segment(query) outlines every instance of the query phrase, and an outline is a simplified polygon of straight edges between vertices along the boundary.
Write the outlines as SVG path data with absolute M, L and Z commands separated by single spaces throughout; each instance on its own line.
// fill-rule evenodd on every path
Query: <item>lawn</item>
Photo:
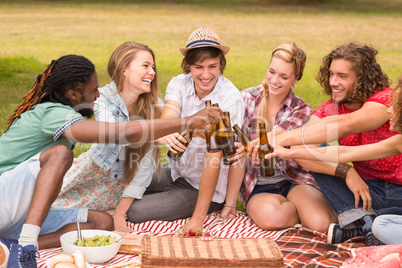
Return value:
M 281 1 L 277 0 L 219 1 L 204 0 L 130 1 L 78 1 L 20 1 L 0 1 L 0 133 L 5 132 L 7 120 L 32 85 L 36 77 L 51 60 L 70 53 L 84 55 L 94 62 L 97 68 L 100 86 L 109 82 L 106 72 L 106 66 L 110 55 L 115 48 L 122 43 L 129 40 L 145 43 L 155 51 L 161 92 L 163 97 L 169 79 L 181 73 L 180 65 L 182 57 L 178 49 L 184 46 L 189 34 L 196 28 L 203 26 L 212 28 L 218 33 L 223 44 L 230 46 L 231 50 L 227 56 L 228 63 L 224 75 L 228 78 L 241 90 L 247 87 L 258 85 L 265 76 L 271 51 L 280 44 L 294 42 L 306 51 L 308 58 L 304 78 L 296 85 L 295 92 L 314 107 L 327 99 L 315 79 L 316 72 L 324 55 L 337 46 L 346 42 L 357 41 L 372 45 L 379 50 L 378 59 L 384 70 L 394 82 L 402 71 L 402 4 L 400 0 L 390 0 L 386 2 L 379 0 L 338 0 L 291 0 Z
M 269 63 L 270 54 L 279 44 L 296 42 L 298 46 L 305 50 L 308 58 L 304 76 L 295 89 L 296 94 L 302 97 L 314 107 L 327 99 L 314 77 L 323 57 L 338 45 L 354 40 L 371 45 L 379 50 L 378 59 L 383 69 L 394 82 L 402 72 L 402 4 L 400 0 L 366 0 L 249 0 L 245 1 L 235 0 L 174 0 L 160 1 L 156 0 L 140 1 L 4 1 L 0 2 L 0 134 L 5 132 L 7 119 L 21 102 L 23 97 L 31 87 L 37 76 L 50 61 L 66 54 L 77 54 L 86 56 L 95 63 L 99 76 L 99 86 L 109 82 L 106 72 L 106 66 L 110 55 L 117 46 L 126 41 L 134 41 L 148 44 L 155 51 L 161 94 L 162 98 L 167 85 L 171 78 L 181 73 L 180 65 L 182 57 L 178 48 L 184 47 L 189 34 L 198 27 L 210 27 L 218 33 L 223 44 L 230 46 L 231 50 L 227 56 L 228 63 L 224 75 L 228 78 L 241 90 L 248 87 L 258 85 L 264 77 Z M 90 144 L 83 144 L 75 148 L 76 156 L 89 148 Z

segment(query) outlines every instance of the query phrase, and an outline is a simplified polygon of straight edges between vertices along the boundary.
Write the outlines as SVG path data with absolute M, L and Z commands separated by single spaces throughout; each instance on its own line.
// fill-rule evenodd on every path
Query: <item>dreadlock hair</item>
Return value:
M 328 55 L 324 57 L 323 62 L 319 70 L 316 80 L 320 83 L 323 88 L 325 93 L 331 96 L 332 94 L 332 90 L 330 84 L 330 71 L 329 71 L 332 61 L 336 59 L 343 59 L 350 62 L 352 66 L 352 70 L 356 73 L 357 78 L 351 93 L 351 97 L 350 101 L 362 103 L 372 96 L 375 92 L 383 90 L 384 87 L 389 87 L 390 83 L 387 75 L 382 70 L 376 60 L 377 50 L 369 46 L 352 42 L 348 44 L 340 46 L 334 50 Z
M 139 96 L 137 101 L 133 107 L 127 107 L 129 111 L 133 111 L 132 119 L 138 118 L 145 119 L 155 119 L 160 118 L 161 112 L 161 108 L 158 102 L 158 98 L 160 94 L 157 77 L 157 73 L 154 53 L 147 45 L 134 42 L 125 42 L 115 49 L 111 56 L 107 67 L 107 71 L 110 78 L 116 83 L 118 92 L 122 91 L 125 79 L 124 72 L 135 57 L 139 51 L 146 51 L 151 54 L 155 65 L 154 67 L 155 75 L 153 81 L 151 81 L 151 89 L 149 93 L 144 93 Z M 142 159 L 150 147 L 150 143 L 146 143 L 141 145 L 135 144 L 126 147 L 125 176 L 125 183 L 129 184 L 133 178 Z M 155 157 L 158 161 L 160 155 L 160 151 L 157 147 Z
M 398 132 L 402 133 L 402 74 L 399 78 L 398 84 L 393 91 L 391 103 L 394 115 L 395 115 L 394 121 L 395 127 L 398 131 Z
M 301 80 L 303 74 L 306 61 L 306 56 L 305 52 L 294 43 L 292 44 L 282 44 L 277 47 L 272 53 L 270 63 L 273 57 L 276 57 L 288 63 L 293 64 L 293 68 L 295 77 L 297 81 Z M 263 93 L 265 97 L 261 101 L 259 111 L 258 113 L 260 121 L 265 118 L 265 113 L 267 105 L 266 99 L 269 93 L 269 88 L 267 78 L 263 78 L 262 84 L 264 89 Z M 266 123 L 266 127 L 270 125 Z
M 73 107 L 73 105 L 69 99 L 64 96 L 67 91 L 72 90 L 83 92 L 85 84 L 89 82 L 92 75 L 96 72 L 94 64 L 85 57 L 76 55 L 67 55 L 53 61 L 37 76 L 37 79 L 31 89 L 23 99 L 23 103 L 17 107 L 14 114 L 8 119 L 8 127 L 6 131 L 10 128 L 11 124 L 23 113 L 30 110 L 34 105 L 45 102 L 50 102 L 59 103 Z
M 224 70 L 226 66 L 226 58 L 222 50 L 219 49 L 214 47 L 198 47 L 200 48 L 196 48 L 188 50 L 185 55 L 182 61 L 181 66 L 184 74 L 188 74 L 192 71 L 190 71 L 190 66 L 193 65 L 198 62 L 201 61 L 201 62 L 207 59 L 219 58 L 220 60 L 220 74 L 223 74 Z

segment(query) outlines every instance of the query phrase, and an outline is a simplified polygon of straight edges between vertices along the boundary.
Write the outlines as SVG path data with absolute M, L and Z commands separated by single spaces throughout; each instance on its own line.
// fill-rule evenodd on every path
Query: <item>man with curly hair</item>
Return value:
M 377 50 L 369 46 L 356 43 L 349 43 L 335 49 L 323 59 L 323 63 L 316 78 L 331 99 L 317 107 L 305 127 L 292 130 L 269 139 L 282 146 L 291 146 L 307 144 L 322 144 L 334 141 L 338 141 L 340 145 L 353 146 L 375 143 L 397 134 L 390 131 L 390 116 L 387 111 L 391 98 L 392 90 L 388 77 L 382 70 L 376 60 Z M 326 199 L 338 216 L 339 224 L 330 224 L 328 231 L 328 243 L 341 243 L 354 236 L 362 235 L 366 236 L 365 245 L 369 246 L 378 245 L 378 241 L 373 235 L 371 229 L 373 219 L 389 207 L 402 207 L 402 155 L 375 160 L 353 162 L 353 167 L 345 163 L 331 165 L 324 162 L 298 159 L 299 164 L 310 170 L 321 189 Z

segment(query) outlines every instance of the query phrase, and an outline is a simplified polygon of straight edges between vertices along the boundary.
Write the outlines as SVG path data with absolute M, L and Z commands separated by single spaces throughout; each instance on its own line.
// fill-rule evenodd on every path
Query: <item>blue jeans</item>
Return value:
M 140 223 L 152 220 L 168 221 L 172 221 L 180 219 L 184 219 L 192 216 L 198 199 L 198 190 L 193 187 L 183 178 L 179 178 L 173 182 L 171 175 L 171 171 L 168 165 L 162 163 L 161 168 L 161 175 L 159 179 L 157 172 L 154 175 L 151 183 L 148 187 L 142 198 L 134 201 L 127 212 L 127 217 L 130 222 L 136 223 Z M 223 204 L 211 202 L 208 213 L 209 213 L 223 209 Z
M 379 179 L 373 180 L 364 180 L 368 186 L 372 200 L 372 206 L 374 211 L 362 211 L 362 201 L 360 200 L 358 208 L 354 208 L 355 199 L 353 194 L 347 186 L 345 181 L 334 176 L 312 172 L 311 173 L 317 182 L 325 198 L 334 211 L 337 213 L 339 222 L 341 228 L 352 228 L 357 226 L 354 222 L 366 215 L 378 215 L 386 213 L 395 207 L 398 214 L 402 212 L 402 185 L 393 184 Z
M 402 244 L 402 232 L 401 234 L 402 226 L 402 216 L 400 215 L 384 214 L 386 215 L 381 215 L 375 218 L 372 229 L 375 237 L 385 244 Z
M 285 180 L 273 184 L 261 185 L 256 185 L 250 195 L 249 200 L 254 196 L 261 193 L 265 193 L 278 194 L 287 197 L 287 196 L 289 192 L 295 185 L 285 179 Z

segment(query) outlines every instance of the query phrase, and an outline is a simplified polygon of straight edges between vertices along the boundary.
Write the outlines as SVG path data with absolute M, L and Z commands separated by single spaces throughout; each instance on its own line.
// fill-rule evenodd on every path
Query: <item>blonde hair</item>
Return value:
M 118 92 L 122 91 L 125 77 L 124 76 L 124 71 L 131 62 L 136 56 L 137 52 L 142 51 L 148 51 L 152 56 L 155 66 L 154 65 L 155 75 L 153 81 L 151 81 L 151 89 L 149 93 L 141 94 L 133 107 L 126 107 L 130 110 L 132 110 L 135 117 L 145 119 L 155 119 L 160 118 L 161 112 L 161 107 L 159 106 L 158 99 L 160 92 L 158 84 L 155 56 L 152 50 L 146 45 L 134 42 L 125 42 L 115 49 L 110 58 L 107 68 L 108 76 L 116 83 Z M 150 143 L 146 143 L 140 146 L 135 144 L 126 147 L 125 178 L 126 184 L 129 184 L 133 178 L 141 160 L 143 158 L 150 146 Z M 155 158 L 159 162 L 160 153 L 159 148 L 157 148 Z M 133 155 L 140 157 L 134 157 L 134 161 L 130 161 Z
M 306 54 L 301 48 L 297 47 L 295 43 L 291 44 L 282 44 L 277 47 L 272 53 L 270 63 L 273 57 L 276 57 L 288 63 L 293 64 L 294 72 L 296 80 L 298 81 L 302 78 L 305 66 L 306 58 Z M 258 114 L 259 122 L 263 120 L 260 119 L 265 118 L 265 113 L 267 106 L 266 99 L 269 93 L 268 82 L 266 78 L 263 78 L 262 84 L 264 89 L 263 94 L 264 92 L 264 96 L 261 101 Z

